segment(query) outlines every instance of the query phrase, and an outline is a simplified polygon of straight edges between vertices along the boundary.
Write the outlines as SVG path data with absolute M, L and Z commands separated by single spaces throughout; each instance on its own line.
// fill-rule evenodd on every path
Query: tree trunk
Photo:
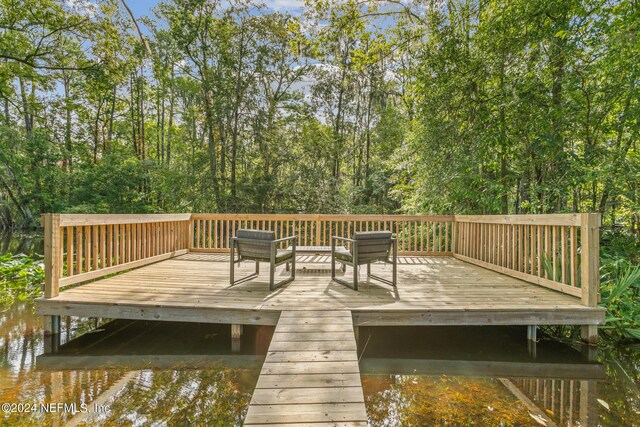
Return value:
M 108 156 L 111 152 L 111 145 L 113 137 L 114 119 L 115 107 L 117 95 L 117 86 L 118 85 L 114 84 L 111 102 L 111 106 L 109 116 L 109 125 L 108 130 L 107 143 L 105 149 L 105 154 Z
M 70 76 L 65 74 L 63 82 L 64 84 L 65 108 L 65 165 L 67 173 L 71 173 L 72 167 L 72 148 L 71 128 L 72 112 L 70 96 Z

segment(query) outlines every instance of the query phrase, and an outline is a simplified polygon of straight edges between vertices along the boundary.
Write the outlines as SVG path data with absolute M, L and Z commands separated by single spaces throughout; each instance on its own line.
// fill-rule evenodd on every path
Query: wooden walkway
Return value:
M 248 426 L 263 425 L 298 425 L 305 424 L 324 425 L 367 426 L 367 418 L 356 350 L 357 350 L 351 314 L 348 310 L 329 311 L 282 311 L 248 410 L 244 425 Z

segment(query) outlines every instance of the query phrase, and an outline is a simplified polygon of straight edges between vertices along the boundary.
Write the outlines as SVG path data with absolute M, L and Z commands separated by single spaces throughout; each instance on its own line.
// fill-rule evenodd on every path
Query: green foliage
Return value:
M 12 255 L 10 252 L 0 256 L 0 305 L 6 308 L 10 306 L 17 301 L 29 301 L 36 297 L 40 296 L 43 283 L 44 283 L 44 273 L 43 264 L 41 259 L 33 258 L 23 254 Z
M 637 66 L 632 64 L 638 53 L 638 9 L 634 3 L 625 1 L 607 3 L 528 1 L 476 3 L 478 2 L 443 2 L 440 7 L 430 8 L 421 24 L 405 24 L 410 31 L 406 38 L 421 29 L 423 36 L 408 48 L 414 52 L 415 61 L 407 72 L 412 78 L 412 99 L 417 104 L 415 120 L 408 133 L 408 145 L 402 149 L 411 157 L 408 183 L 398 188 L 408 210 L 459 213 L 546 213 L 568 211 L 588 211 L 613 212 L 604 221 L 617 222 L 638 230 L 638 205 L 637 180 L 640 169 L 637 153 L 638 128 L 634 125 L 638 112 Z
M 619 256 L 616 251 L 612 250 L 601 255 L 601 305 L 607 308 L 606 323 L 602 329 L 614 340 L 640 340 L 640 308 L 638 304 L 640 293 L 640 264 L 632 264 L 629 258 Z
M 232 2 L 167 0 L 139 19 L 150 31 L 141 37 L 119 1 L 111 0 L 93 4 L 20 1 L 1 1 L 3 33 L 0 39 L 0 143 L 0 218 L 4 227 L 34 226 L 40 212 L 156 212 L 171 211 L 493 213 L 601 211 L 607 224 L 620 225 L 636 235 L 640 229 L 638 133 L 638 8 L 631 1 L 562 3 L 543 0 L 479 3 L 471 1 L 400 5 L 396 2 L 308 1 L 302 16 L 293 16 L 242 0 Z

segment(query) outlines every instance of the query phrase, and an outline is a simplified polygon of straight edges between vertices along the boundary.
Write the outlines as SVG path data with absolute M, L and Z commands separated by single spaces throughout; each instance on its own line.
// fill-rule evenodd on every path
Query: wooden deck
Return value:
M 361 326 L 450 325 L 528 325 L 529 340 L 535 340 L 536 325 L 581 325 L 581 339 L 593 343 L 597 340 L 597 325 L 603 323 L 605 310 L 599 306 L 599 214 L 510 215 L 336 215 L 314 214 L 217 214 L 89 215 L 43 214 L 45 245 L 45 269 L 44 297 L 37 300 L 37 312 L 45 316 L 45 333 L 53 335 L 51 347 L 56 349 L 60 334 L 60 316 L 231 324 L 231 352 L 240 350 L 241 325 L 277 325 L 247 419 L 247 424 L 274 423 L 365 424 L 365 416 L 355 342 Z M 269 292 L 267 264 L 263 264 L 261 277 L 230 287 L 228 249 L 239 227 L 273 231 L 278 239 L 295 235 L 299 246 L 331 246 L 334 236 L 350 238 L 357 231 L 390 230 L 397 238 L 399 259 L 397 288 L 367 280 L 363 268 L 358 292 L 330 280 L 329 255 L 298 254 L 295 281 Z M 373 265 L 373 274 L 390 277 L 391 266 Z M 588 384 L 579 392 L 593 402 L 595 388 Z M 239 266 L 238 276 L 253 273 L 253 262 Z M 282 266 L 274 275 L 289 276 Z M 519 394 L 515 382 L 510 389 Z
M 357 350 L 351 314 L 348 310 L 329 310 L 325 311 L 282 311 L 244 421 L 245 426 L 270 424 L 305 425 L 312 423 L 328 423 L 332 425 L 367 426 L 367 418 L 357 356 Z
M 372 281 L 365 281 L 358 292 L 331 281 L 328 256 L 299 256 L 295 281 L 273 292 L 268 291 L 268 273 L 266 267 L 257 279 L 230 288 L 228 254 L 189 253 L 66 290 L 55 297 L 37 300 L 38 313 L 52 315 L 223 323 L 276 325 L 281 310 L 323 310 L 330 309 L 351 310 L 355 326 L 404 325 L 491 325 L 498 324 L 521 325 L 563 324 L 582 325 L 595 325 L 603 322 L 604 312 L 601 308 L 582 305 L 580 299 L 494 272 L 451 257 L 400 257 L 397 289 Z M 382 275 L 391 273 L 390 267 L 376 264 L 373 268 Z M 244 263 L 239 269 L 241 274 L 251 272 L 253 263 Z M 275 275 L 285 275 L 284 267 L 280 267 Z

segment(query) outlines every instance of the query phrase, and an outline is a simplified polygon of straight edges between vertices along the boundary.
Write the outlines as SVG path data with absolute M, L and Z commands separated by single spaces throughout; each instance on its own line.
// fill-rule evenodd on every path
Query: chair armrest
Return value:
M 295 244 L 296 239 L 297 241 L 297 236 L 290 236 L 286 237 L 278 239 L 271 241 L 271 242 L 276 244 L 279 243 L 291 240 L 293 240 Z
M 235 237 L 235 236 L 231 238 L 232 241 L 237 242 L 249 242 L 253 243 L 264 244 L 265 246 L 269 245 L 272 241 L 266 240 L 243 238 Z
M 341 237 L 336 236 L 332 236 L 332 242 L 339 241 L 343 241 L 353 243 L 355 243 L 355 240 L 353 239 Z

